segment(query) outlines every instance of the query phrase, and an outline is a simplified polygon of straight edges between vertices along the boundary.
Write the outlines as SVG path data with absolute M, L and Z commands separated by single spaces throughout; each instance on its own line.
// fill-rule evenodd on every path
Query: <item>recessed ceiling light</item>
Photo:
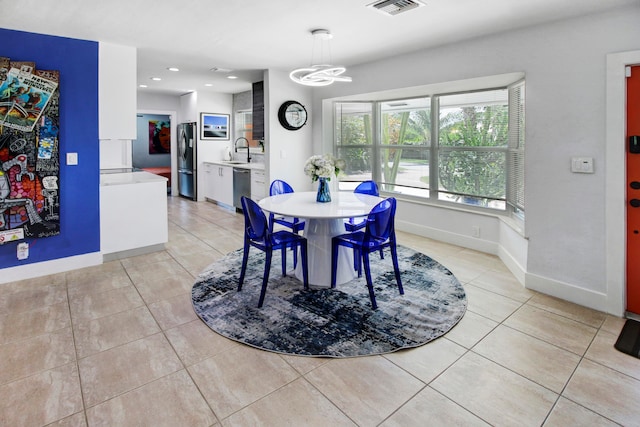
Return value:
M 140 84 L 139 87 L 142 88 L 146 88 L 149 86 L 142 84 Z
M 174 67 L 171 67 L 167 68 L 167 70 L 175 72 L 178 72 L 179 70 L 178 68 Z
M 152 77 L 151 80 L 156 81 L 161 81 L 162 79 L 158 77 Z
M 212 87 L 214 85 L 210 83 L 206 83 L 204 86 L 208 87 Z
M 237 76 L 231 75 L 227 76 L 228 79 L 237 79 Z

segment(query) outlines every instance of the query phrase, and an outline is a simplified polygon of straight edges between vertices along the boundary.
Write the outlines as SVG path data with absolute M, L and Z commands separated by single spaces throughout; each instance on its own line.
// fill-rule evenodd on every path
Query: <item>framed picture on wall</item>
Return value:
M 201 134 L 200 138 L 203 140 L 229 140 L 229 123 L 230 115 L 228 114 L 200 113 L 200 124 Z

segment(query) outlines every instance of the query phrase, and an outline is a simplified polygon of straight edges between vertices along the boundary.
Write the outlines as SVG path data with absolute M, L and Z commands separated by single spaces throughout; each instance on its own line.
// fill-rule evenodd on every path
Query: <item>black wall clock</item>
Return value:
M 298 102 L 294 101 L 285 101 L 280 107 L 278 113 L 278 118 L 281 124 L 285 129 L 292 130 L 298 130 L 306 124 L 307 120 L 307 112 L 304 106 Z

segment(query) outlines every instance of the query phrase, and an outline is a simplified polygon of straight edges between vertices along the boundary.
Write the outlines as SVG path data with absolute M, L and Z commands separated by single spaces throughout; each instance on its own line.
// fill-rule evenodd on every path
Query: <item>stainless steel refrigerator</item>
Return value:
M 178 147 L 177 154 L 178 184 L 180 196 L 192 199 L 197 201 L 197 141 L 196 122 L 191 123 L 182 123 L 177 125 Z

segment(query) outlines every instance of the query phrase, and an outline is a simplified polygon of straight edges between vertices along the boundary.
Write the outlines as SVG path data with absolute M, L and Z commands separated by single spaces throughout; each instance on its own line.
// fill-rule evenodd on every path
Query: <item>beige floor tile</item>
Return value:
M 619 351 L 614 346 L 619 336 L 600 330 L 591 344 L 585 356 L 588 359 L 606 366 L 636 379 L 640 381 L 640 359 Z
M 199 319 L 193 308 L 191 297 L 191 292 L 186 293 L 182 293 L 170 298 L 161 300 L 157 302 L 148 305 L 149 309 L 160 326 L 163 331 L 194 320 Z
M 57 304 L 67 302 L 67 295 L 66 284 L 64 283 L 47 284 L 40 286 L 29 286 L 23 290 L 16 290 L 13 292 L 4 291 L 0 293 L 0 313 L 7 315 L 28 311 L 39 309 L 43 307 Z
M 107 350 L 79 360 L 80 377 L 86 406 L 90 407 L 183 368 L 177 356 L 163 334 L 157 334 L 124 345 Z
M 76 357 L 73 341 L 72 331 L 70 327 L 25 340 L 16 341 L 0 346 L 0 358 L 2 369 L 0 369 L 0 384 L 4 384 L 42 371 L 55 368 L 75 361 Z
M 222 336 L 213 331 L 199 319 L 190 322 L 165 331 L 165 334 L 185 366 L 190 366 L 210 357 L 230 349 L 238 345 L 238 343 Z
M 445 338 L 468 349 L 474 346 L 492 330 L 499 324 L 492 320 L 467 310 L 462 318 L 445 336 Z
M 299 374 L 292 368 L 277 354 L 254 349 L 243 345 L 239 345 L 229 351 L 221 353 L 189 367 L 188 371 L 218 418 L 222 419 L 269 394 L 295 379 Z
M 484 267 L 486 269 L 494 269 L 499 268 L 504 265 L 498 256 L 474 250 L 473 249 L 463 248 L 463 250 L 458 254 L 459 258 L 472 263 L 478 266 Z
M 70 310 L 73 324 L 76 325 L 80 323 L 139 307 L 145 304 L 134 286 L 128 286 L 95 294 L 79 295 L 70 299 Z
M 41 426 L 69 416 L 82 410 L 82 396 L 80 390 L 77 368 L 75 363 L 70 363 L 49 370 L 43 371 L 29 377 L 0 386 L 0 424 L 4 426 Z
M 564 397 L 590 409 L 605 417 L 625 426 L 640 425 L 640 404 L 640 381 L 601 365 L 585 359 L 580 364 L 563 393 Z
M 124 269 L 119 259 L 98 265 L 75 270 L 64 273 L 66 276 L 66 280 L 71 283 L 88 281 L 93 277 L 99 277 L 99 276 L 116 274 Z
M 121 395 L 88 409 L 86 414 L 91 427 L 107 426 L 137 426 L 172 427 L 176 426 L 205 427 L 213 425 L 216 421 L 215 417 L 186 371 L 182 370 L 154 381 L 134 390 Z
M 98 293 L 133 285 L 124 268 L 112 274 L 104 275 L 97 275 L 74 281 L 69 280 L 68 287 L 68 293 L 70 298 L 93 293 Z
M 521 302 L 506 297 L 477 287 L 467 283 L 464 287 L 467 297 L 468 303 L 467 310 L 483 316 L 498 322 L 502 322 L 522 306 Z
M 498 294 L 523 303 L 529 300 L 532 296 L 536 295 L 536 293 L 525 288 L 511 273 L 500 271 L 490 270 L 483 273 L 469 283 L 475 286 Z
M 288 355 L 281 355 L 282 358 L 299 373 L 304 374 L 332 360 L 331 358 L 315 357 L 298 356 Z
M 489 269 L 478 265 L 464 259 L 459 258 L 458 254 L 451 256 L 446 256 L 436 260 L 449 270 L 450 270 L 461 283 L 467 283 L 478 277 L 478 276 Z
M 603 323 L 606 317 L 606 314 L 598 311 L 543 294 L 536 294 L 528 303 L 533 306 L 537 307 L 588 325 L 595 328 L 599 328 Z
M 204 271 L 206 267 L 224 256 L 223 254 L 217 250 L 213 249 L 208 250 L 186 256 L 178 256 L 174 255 L 174 257 L 179 264 L 186 270 L 195 277 Z
M 467 351 L 465 348 L 449 340 L 443 338 L 439 338 L 424 345 L 411 349 L 402 350 L 382 356 L 389 360 L 427 384 L 449 367 L 460 357 Z
M 561 397 L 556 404 L 544 425 L 546 427 L 588 426 L 591 427 L 613 427 L 619 425 L 607 419 L 582 406 Z
M 68 303 L 64 302 L 43 307 L 38 309 L 0 316 L 0 345 L 14 341 L 26 339 L 65 328 L 70 327 L 71 322 Z
M 129 266 L 126 270 L 134 284 L 135 285 L 143 284 L 160 280 L 173 276 L 187 275 L 183 267 L 172 258 L 167 260 L 144 265 L 135 265 Z
M 557 393 L 561 392 L 580 361 L 579 356 L 516 330 L 500 325 L 471 350 Z
M 154 264 L 160 262 L 165 262 L 171 260 L 171 255 L 166 251 L 158 251 L 150 253 L 132 257 L 127 258 L 120 260 L 124 268 L 129 268 L 135 266 L 141 266 L 150 264 Z
M 177 241 L 173 241 L 169 242 L 165 245 L 168 252 L 174 257 L 179 256 L 186 257 L 192 254 L 196 254 L 201 252 L 208 251 L 212 249 L 210 245 L 199 239 L 191 237 L 192 238 L 184 238 Z
M 616 317 L 611 315 L 606 315 L 605 319 L 600 329 L 616 335 L 619 335 L 627 319 L 623 318 Z
M 237 412 L 223 421 L 223 426 L 303 426 L 307 427 L 342 426 L 354 426 L 356 425 L 334 405 L 305 380 L 301 378 L 288 384 L 249 406 Z
M 87 427 L 86 417 L 84 411 L 82 411 L 60 420 L 53 423 L 47 425 L 47 427 Z
M 384 427 L 423 427 L 427 425 L 432 426 L 490 426 L 487 423 L 436 391 L 429 387 L 427 387 L 406 403 L 396 412 L 379 426 Z
M 597 329 L 556 314 L 529 305 L 525 305 L 504 322 L 505 325 L 577 354 L 582 356 L 595 336 Z
M 17 281 L 0 284 L 0 297 L 5 294 L 8 294 L 18 292 L 33 291 L 54 285 L 66 285 L 66 276 L 64 272 L 56 274 Z
M 490 424 L 496 426 L 528 426 L 541 425 L 557 399 L 558 395 L 527 379 L 478 355 L 471 352 L 464 356 L 431 384 L 433 388 Z
M 169 274 L 155 278 L 145 278 L 144 281 L 140 280 L 134 282 L 136 288 L 146 303 L 151 304 L 186 292 L 190 292 L 193 286 L 194 278 L 185 270 L 180 266 L 181 271 L 174 274 Z
M 100 318 L 90 321 L 78 323 L 75 329 L 75 340 L 78 357 L 81 358 L 133 341 L 158 333 L 160 329 L 148 309 L 144 306 Z
M 306 379 L 339 408 L 359 426 L 370 426 L 377 425 L 389 416 L 401 405 L 423 388 L 425 384 L 381 356 L 366 357 L 332 360 L 305 375 Z

